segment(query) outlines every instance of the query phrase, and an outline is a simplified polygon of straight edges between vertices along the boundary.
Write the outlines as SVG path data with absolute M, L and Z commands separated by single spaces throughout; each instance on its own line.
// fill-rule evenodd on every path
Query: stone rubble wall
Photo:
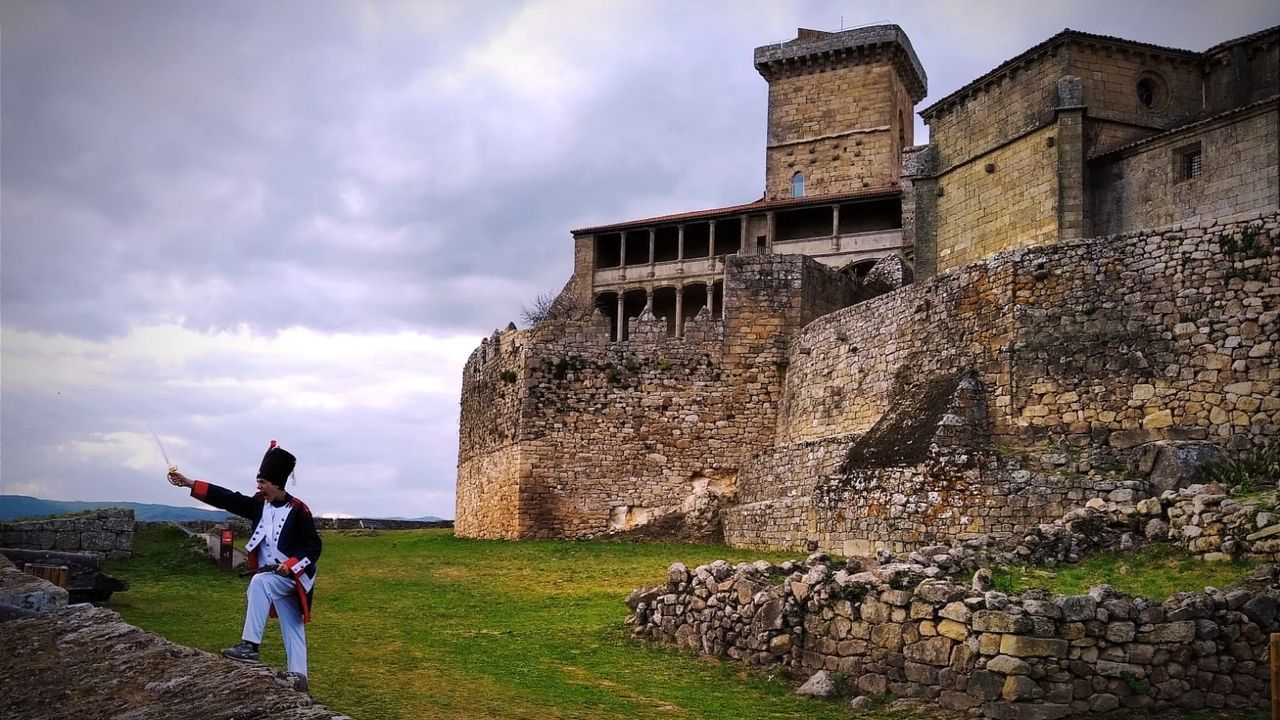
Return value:
M 1128 596 L 1103 585 L 1085 595 L 1061 596 L 1030 590 L 1019 596 L 961 586 L 942 578 L 938 567 L 894 562 L 865 572 L 832 569 L 828 564 L 730 564 L 719 561 L 690 570 L 678 563 L 670 568 L 666 584 L 636 591 L 628 600 L 635 613 L 627 620 L 637 636 L 764 667 L 786 667 L 806 675 L 822 670 L 841 673 L 857 694 L 924 698 L 980 718 L 1043 720 L 1121 709 L 1144 710 L 1265 707 L 1268 702 L 1268 633 L 1280 630 L 1276 619 L 1279 590 L 1274 567 L 1268 566 L 1257 588 L 1178 594 L 1161 603 Z
M 1122 489 L 1145 493 L 1175 488 L 1154 458 L 1167 444 L 1185 448 L 1197 442 L 1216 451 L 1240 451 L 1280 435 L 1280 369 L 1274 354 L 1280 339 L 1280 224 L 1274 214 L 1010 252 L 819 318 L 792 337 L 776 447 L 759 456 L 761 479 L 752 478 L 748 505 L 726 511 L 725 539 L 738 546 L 821 549 L 859 555 L 880 544 L 901 552 L 922 544 L 958 541 L 981 533 L 1013 534 L 1077 507 L 1087 498 Z M 958 462 L 905 463 L 831 476 L 812 463 L 789 460 L 793 445 L 863 435 L 933 378 L 970 368 L 982 386 L 990 442 L 975 452 L 953 453 Z
M 134 514 L 131 509 L 110 508 L 48 519 L 0 523 L 0 547 L 40 550 L 54 550 L 72 552 L 94 552 L 110 559 L 129 558 L 132 553 L 134 534 Z
M 1164 491 L 1158 498 L 1147 498 L 1137 503 L 1135 510 L 1142 523 L 1142 530 L 1147 539 L 1171 541 L 1208 561 L 1222 561 L 1243 557 L 1269 562 L 1280 562 L 1280 514 L 1277 510 L 1277 496 L 1274 489 L 1240 496 L 1231 495 L 1219 485 L 1211 484 Z
M 747 460 L 772 445 L 782 378 L 786 370 L 786 335 L 820 315 L 830 313 L 848 302 L 856 283 L 808 257 L 768 255 L 727 259 L 724 320 L 702 313 L 686 322 L 683 338 L 667 338 L 661 322 L 646 314 L 634 320 L 630 340 L 609 343 L 607 330 L 594 318 L 541 324 L 532 330 L 498 333 L 473 354 L 464 371 L 456 531 L 466 537 L 585 537 L 624 530 L 676 512 L 707 493 L 732 499 Z
M 1060 435 L 1124 448 L 1159 439 L 1259 439 L 1280 433 L 1280 368 L 1273 360 L 1280 333 L 1276 307 L 1280 289 L 1280 216 L 1273 213 L 1168 229 L 1008 252 L 820 318 L 793 337 L 784 394 L 785 412 L 779 435 L 780 444 L 867 430 L 888 408 L 895 389 L 911 379 L 927 379 L 966 368 L 975 368 L 988 388 L 994 434 L 1021 441 Z M 1254 250 L 1241 248 L 1245 235 L 1254 236 Z

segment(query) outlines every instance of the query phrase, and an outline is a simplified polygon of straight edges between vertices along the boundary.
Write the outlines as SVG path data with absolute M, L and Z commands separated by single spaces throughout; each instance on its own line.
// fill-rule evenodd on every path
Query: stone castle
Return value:
M 861 553 L 1020 532 L 1102 495 L 1138 496 L 1185 483 L 1187 462 L 1280 437 L 1280 225 L 1280 98 L 1280 26 L 1194 52 L 1070 30 L 1053 35 L 921 111 L 931 142 L 914 145 L 912 112 L 927 91 L 926 73 L 900 27 L 883 25 L 829 33 L 802 29 L 794 40 L 755 49 L 755 66 L 769 86 L 765 192 L 756 202 L 575 230 L 575 272 L 543 319 L 523 332 L 512 326 L 485 339 L 464 366 L 455 530 L 460 536 L 493 538 L 590 537 L 681 520 L 686 526 L 713 527 L 732 545 Z

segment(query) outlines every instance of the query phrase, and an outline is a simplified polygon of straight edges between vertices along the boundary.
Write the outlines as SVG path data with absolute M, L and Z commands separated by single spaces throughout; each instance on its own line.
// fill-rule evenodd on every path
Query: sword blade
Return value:
M 158 435 L 148 422 L 148 427 L 159 449 L 166 464 L 169 468 L 173 468 L 174 466 L 169 457 Z

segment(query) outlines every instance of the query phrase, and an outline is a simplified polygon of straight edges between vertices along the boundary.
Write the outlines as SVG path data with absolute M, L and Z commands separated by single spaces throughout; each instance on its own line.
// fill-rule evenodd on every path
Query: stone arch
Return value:
M 610 329 L 610 341 L 616 341 L 620 339 L 617 336 L 619 327 L 617 315 L 618 297 L 618 293 L 611 291 L 606 291 L 595 294 L 594 304 L 596 312 L 608 320 Z
M 666 333 L 668 337 L 674 337 L 676 333 L 676 300 L 678 292 L 676 287 L 669 285 L 661 285 L 653 289 L 651 305 L 651 311 L 654 316 L 663 320 L 666 324 Z

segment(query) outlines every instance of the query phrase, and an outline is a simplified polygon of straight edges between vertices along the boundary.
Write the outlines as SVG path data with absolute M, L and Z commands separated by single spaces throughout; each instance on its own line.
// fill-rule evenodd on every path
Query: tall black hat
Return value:
M 296 459 L 294 455 L 277 446 L 277 441 L 272 440 L 269 449 L 264 455 L 257 477 L 265 480 L 283 489 L 296 464 Z

